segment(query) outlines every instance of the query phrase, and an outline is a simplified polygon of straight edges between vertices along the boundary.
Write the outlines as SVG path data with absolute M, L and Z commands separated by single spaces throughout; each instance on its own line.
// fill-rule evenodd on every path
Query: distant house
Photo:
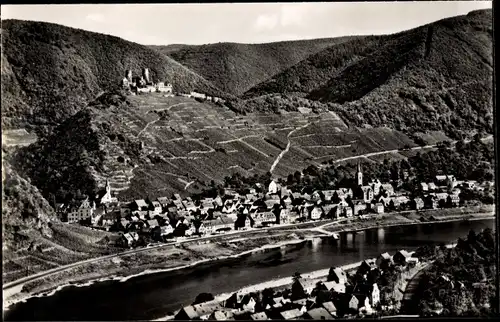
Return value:
M 373 191 L 373 195 L 375 196 L 379 195 L 380 191 L 380 190 L 382 186 L 381 181 L 380 183 L 379 179 L 375 179 L 377 180 L 372 180 L 371 184 L 370 182 L 370 187 L 371 187 Z
M 277 183 L 273 180 L 272 180 L 269 185 L 268 188 L 268 194 L 276 194 L 278 191 L 278 187 Z
M 348 218 L 353 217 L 353 209 L 351 207 L 347 207 L 345 208 L 344 209 L 344 216 Z
M 371 285 L 369 292 L 369 298 L 371 307 L 373 307 L 377 306 L 380 302 L 380 291 L 378 285 L 375 283 Z
M 389 183 L 386 183 L 381 185 L 381 190 L 387 193 L 388 196 L 391 196 L 395 194 L 393 186 Z
M 276 222 L 276 216 L 271 212 L 259 212 L 261 213 L 256 213 L 252 215 L 252 218 L 254 222 L 254 227 L 257 227 L 269 224 L 275 224 Z
M 459 206 L 460 200 L 460 198 L 458 194 L 450 194 L 447 199 L 447 203 L 451 206 L 455 207 Z
M 95 208 L 95 204 L 93 203 L 91 204 L 87 197 L 86 199 L 81 202 L 79 206 L 71 208 L 67 215 L 68 221 L 70 223 L 74 223 L 79 222 L 82 220 L 87 220 L 92 218 Z
M 423 208 L 424 208 L 424 202 L 422 198 L 417 197 L 411 201 L 411 208 L 414 210 L 419 210 Z
M 463 188 L 471 190 L 475 189 L 476 185 L 477 185 L 477 181 L 469 180 L 470 181 L 465 181 L 462 185 Z
M 329 202 L 330 201 L 331 201 L 333 196 L 335 195 L 336 191 L 334 190 L 322 190 L 325 201 Z
M 299 279 L 298 283 L 299 282 L 303 289 L 307 294 L 311 294 L 311 292 L 315 289 L 317 280 L 315 281 L 308 279 Z
M 378 268 L 384 269 L 391 264 L 392 260 L 392 256 L 391 256 L 386 252 L 387 253 L 380 254 L 376 259 L 376 264 Z
M 411 258 L 411 254 L 405 250 L 399 250 L 393 257 L 394 264 L 395 263 L 399 265 L 406 265 L 408 259 Z
M 203 99 L 206 99 L 206 94 L 198 93 L 193 91 L 193 92 L 190 93 L 191 97 Z
M 133 244 L 139 240 L 139 236 L 137 232 L 130 232 L 123 234 L 123 236 L 125 239 L 128 246 L 132 246 Z
M 424 202 L 425 208 L 431 209 L 435 209 L 438 208 L 438 199 L 433 195 L 429 194 L 424 198 Z
M 357 273 L 361 275 L 362 275 L 366 274 L 372 270 L 377 268 L 376 262 L 374 260 L 368 259 L 370 260 L 366 260 L 362 261 L 362 262 L 358 268 Z
M 333 320 L 333 317 L 325 308 L 321 307 L 319 308 L 315 308 L 306 312 L 303 316 L 305 319 L 320 320 Z
M 372 187 L 368 186 L 361 186 L 362 196 L 363 194 L 363 200 L 366 202 L 370 202 L 373 200 L 374 194 Z
M 369 297 L 363 294 L 355 294 L 357 295 L 352 295 L 351 299 L 349 302 L 349 308 L 358 311 L 362 308 L 370 308 L 370 301 Z
M 174 232 L 174 228 L 171 225 L 167 224 L 169 225 L 165 225 L 161 227 L 161 236 L 167 236 L 173 233 Z
M 221 311 L 227 311 L 220 302 L 214 301 L 206 302 L 194 305 L 187 306 L 181 309 L 175 316 L 175 320 L 198 320 L 200 319 L 205 320 L 209 318 L 212 313 L 218 310 Z
M 336 316 L 337 312 L 337 308 L 336 307 L 333 303 L 332 301 L 327 301 L 329 302 L 324 302 L 322 305 L 322 307 L 326 309 L 332 316 Z
M 163 82 L 158 82 L 156 85 L 156 91 L 159 92 L 170 93 L 171 95 L 173 87 L 172 84 L 169 83 L 165 85 L 165 83 Z
M 290 221 L 290 210 L 288 209 L 281 209 L 279 213 L 279 217 L 278 218 L 279 224 L 288 224 Z
M 423 192 L 427 192 L 429 190 L 429 186 L 426 184 L 428 183 L 422 182 L 420 184 L 420 190 Z
M 134 200 L 133 207 L 135 210 L 144 211 L 148 210 L 149 206 L 148 205 L 143 198 L 139 200 Z
M 311 210 L 310 215 L 311 220 L 319 220 L 323 214 L 323 209 L 320 207 L 315 207 Z
M 234 313 L 231 311 L 226 310 L 222 311 L 220 310 L 216 310 L 209 316 L 208 320 L 224 321 L 227 320 L 234 320 Z
M 389 206 L 393 208 L 394 209 L 400 209 L 405 207 L 409 202 L 410 201 L 408 197 L 406 196 L 397 196 L 392 198 L 389 204 Z
M 152 219 L 154 220 L 147 220 L 146 222 L 150 230 L 151 229 L 152 229 L 156 227 L 159 227 L 159 224 L 157 219 Z
M 353 214 L 355 215 L 359 215 L 360 213 L 361 212 L 366 210 L 367 206 L 365 201 L 363 200 L 354 200 L 352 201 L 353 205 Z
M 342 268 L 337 267 L 333 269 L 332 275 L 331 275 L 333 279 L 332 280 L 336 282 L 338 284 L 346 284 L 347 282 L 347 276 L 345 272 Z
M 374 209 L 377 214 L 381 214 L 384 213 L 384 205 L 381 203 L 377 203 L 374 205 Z
M 331 282 L 324 282 L 323 284 L 327 289 L 329 291 L 339 293 L 345 293 L 346 291 L 346 285 L 343 283 L 338 283 L 334 281 L 329 281 Z
M 264 201 L 268 210 L 272 210 L 275 206 L 279 206 L 280 204 L 280 200 L 273 199 L 269 199 Z
M 428 183 L 429 192 L 434 191 L 438 190 L 437 189 L 437 187 L 435 183 L 431 182 Z
M 311 196 L 311 201 L 315 202 L 316 203 L 317 201 L 321 201 L 321 195 L 320 191 L 316 190 L 316 192 L 315 190 Z
M 303 314 L 304 313 L 297 309 L 291 309 L 293 310 L 289 310 L 281 312 L 280 313 L 280 318 L 284 320 L 292 320 L 300 318 Z
M 160 204 L 162 208 L 162 212 L 166 212 L 168 207 L 170 203 L 169 199 L 166 197 L 160 197 L 156 199 Z
M 153 213 L 156 214 L 160 214 L 162 213 L 162 209 L 163 209 L 161 205 L 158 201 L 153 201 L 152 203 L 153 209 Z
M 253 320 L 268 320 L 268 317 L 265 312 L 257 312 L 259 313 L 255 313 L 250 316 L 250 319 Z

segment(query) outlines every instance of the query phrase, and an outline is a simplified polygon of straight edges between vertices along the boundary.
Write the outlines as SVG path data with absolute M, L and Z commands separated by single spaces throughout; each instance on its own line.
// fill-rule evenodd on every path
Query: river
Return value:
M 436 243 L 450 243 L 466 236 L 470 229 L 478 231 L 488 227 L 494 229 L 495 220 L 479 220 L 467 222 L 452 222 L 369 229 L 356 233 L 342 233 L 338 241 L 328 238 L 289 247 L 284 249 L 252 254 L 241 258 L 221 261 L 175 272 L 159 273 L 134 277 L 124 282 L 114 281 L 99 282 L 87 287 L 79 287 L 69 286 L 51 296 L 30 298 L 26 302 L 13 305 L 4 315 L 4 320 L 43 320 L 148 320 L 160 318 L 192 302 L 200 292 L 209 292 L 215 295 L 234 291 L 242 287 L 281 277 L 291 276 L 295 272 L 305 273 L 334 266 L 339 266 L 374 257 L 383 252 L 393 253 L 400 249 L 413 250 L 422 245 Z

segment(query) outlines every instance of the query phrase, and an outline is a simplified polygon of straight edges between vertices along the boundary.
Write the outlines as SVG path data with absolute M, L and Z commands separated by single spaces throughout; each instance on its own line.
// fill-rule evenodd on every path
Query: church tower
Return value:
M 106 188 L 106 194 L 112 195 L 111 194 L 111 187 L 110 187 L 108 179 L 106 179 L 106 185 L 105 190 Z
M 357 167 L 356 178 L 357 184 L 358 186 L 362 186 L 363 184 L 363 175 L 361 171 L 360 163 L 358 161 Z

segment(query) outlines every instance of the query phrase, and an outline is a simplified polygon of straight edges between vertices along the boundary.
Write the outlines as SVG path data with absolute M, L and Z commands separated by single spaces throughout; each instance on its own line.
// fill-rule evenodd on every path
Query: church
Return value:
M 96 198 L 96 202 L 99 204 L 105 204 L 116 203 L 118 202 L 117 198 L 112 196 L 111 192 L 111 188 L 108 180 L 106 180 L 106 182 L 105 189 L 100 191 L 97 195 Z
M 356 198 L 362 199 L 365 202 L 370 204 L 374 197 L 374 192 L 371 186 L 369 185 L 363 185 L 363 172 L 362 174 L 360 163 L 358 162 L 357 166 L 357 170 L 355 175 L 356 185 L 356 194 L 355 192 Z

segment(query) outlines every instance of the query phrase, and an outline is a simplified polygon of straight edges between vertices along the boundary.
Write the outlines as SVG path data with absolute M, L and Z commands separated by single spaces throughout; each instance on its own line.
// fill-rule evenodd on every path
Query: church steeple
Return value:
M 358 160 L 357 166 L 356 179 L 358 187 L 363 185 L 363 175 L 361 171 L 361 168 L 360 163 Z
M 106 183 L 105 190 L 106 188 L 106 193 L 110 193 L 111 191 L 111 187 L 110 187 L 108 179 L 106 179 Z

